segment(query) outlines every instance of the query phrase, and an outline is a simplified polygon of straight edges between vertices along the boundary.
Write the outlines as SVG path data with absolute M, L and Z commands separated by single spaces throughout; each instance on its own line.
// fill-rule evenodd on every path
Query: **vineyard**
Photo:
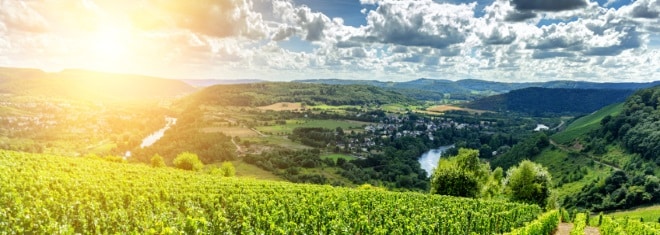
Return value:
M 111 162 L 98 158 L 72 158 L 5 151 L 0 152 L 0 234 L 68 234 L 83 233 L 194 234 L 488 234 L 508 232 L 538 218 L 542 211 L 538 206 L 419 194 L 343 188 L 230 178 L 225 178 L 207 173 L 196 173 L 168 168 L 154 168 L 144 165 Z

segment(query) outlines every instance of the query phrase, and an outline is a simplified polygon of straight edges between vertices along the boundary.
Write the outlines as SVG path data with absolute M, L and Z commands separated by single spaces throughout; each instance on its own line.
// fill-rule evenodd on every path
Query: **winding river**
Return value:
M 438 148 L 429 150 L 429 151 L 425 153 L 419 158 L 418 162 L 420 163 L 421 167 L 421 168 L 425 170 L 429 176 L 433 173 L 434 170 L 437 166 L 437 164 L 440 159 L 440 158 L 445 151 L 455 146 L 453 145 L 448 145 L 446 146 L 442 146 Z

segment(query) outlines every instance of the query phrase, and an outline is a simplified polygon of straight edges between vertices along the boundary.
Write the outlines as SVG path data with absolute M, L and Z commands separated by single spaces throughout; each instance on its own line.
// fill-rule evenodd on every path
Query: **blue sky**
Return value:
M 660 0 L 478 0 L 474 1 L 442 0 L 210 0 L 203 1 L 149 0 L 90 0 L 24 1 L 0 0 L 0 66 L 40 68 L 49 71 L 75 68 L 191 79 L 258 79 L 282 81 L 301 79 L 339 78 L 344 79 L 371 79 L 387 81 L 406 81 L 423 77 L 456 80 L 470 78 L 498 81 L 544 81 L 553 80 L 616 81 L 645 81 L 660 80 Z

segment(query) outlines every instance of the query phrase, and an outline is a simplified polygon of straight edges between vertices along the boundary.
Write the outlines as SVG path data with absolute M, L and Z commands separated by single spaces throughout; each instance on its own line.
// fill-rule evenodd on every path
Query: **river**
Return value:
M 164 136 L 165 131 L 169 129 L 172 125 L 176 124 L 177 119 L 172 117 L 167 117 L 165 118 L 166 122 L 166 125 L 162 128 L 143 139 L 142 143 L 141 143 L 140 147 L 143 148 L 153 145 L 154 143 Z
M 453 145 L 449 145 L 447 146 L 442 146 L 438 148 L 429 150 L 429 151 L 425 153 L 419 158 L 418 162 L 420 163 L 421 167 L 421 168 L 425 170 L 429 176 L 433 173 L 434 170 L 437 166 L 437 164 L 440 159 L 440 158 L 445 151 L 455 146 Z

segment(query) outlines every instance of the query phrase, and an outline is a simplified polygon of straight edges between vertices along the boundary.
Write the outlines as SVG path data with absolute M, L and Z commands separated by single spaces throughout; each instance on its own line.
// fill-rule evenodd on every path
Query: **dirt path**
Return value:
M 573 228 L 573 224 L 569 223 L 560 223 L 557 230 L 553 235 L 569 235 L 571 231 Z M 588 226 L 588 227 L 585 228 L 584 234 L 587 235 L 600 235 L 598 228 Z
M 236 149 L 236 152 L 239 157 L 243 155 L 244 154 L 243 150 L 239 144 L 237 144 L 234 138 L 231 138 L 231 142 L 235 145 Z
M 596 163 L 605 166 L 613 168 L 615 170 L 620 170 L 622 169 L 618 167 L 604 162 L 602 162 L 595 158 L 590 154 L 586 154 L 585 156 L 590 159 L 594 161 Z M 561 145 L 557 143 L 552 140 L 549 140 L 550 144 L 564 151 L 568 152 L 572 151 L 570 149 L 563 145 Z
M 572 230 L 573 226 L 573 224 L 569 223 L 560 223 L 557 230 L 554 234 L 555 235 L 569 235 L 571 230 Z
M 248 128 L 251 130 L 263 137 L 268 137 L 268 135 L 266 135 L 257 130 L 258 129 L 252 128 Z
M 600 235 L 600 233 L 598 229 L 599 228 L 593 227 L 589 227 L 589 226 L 585 228 L 585 235 Z

